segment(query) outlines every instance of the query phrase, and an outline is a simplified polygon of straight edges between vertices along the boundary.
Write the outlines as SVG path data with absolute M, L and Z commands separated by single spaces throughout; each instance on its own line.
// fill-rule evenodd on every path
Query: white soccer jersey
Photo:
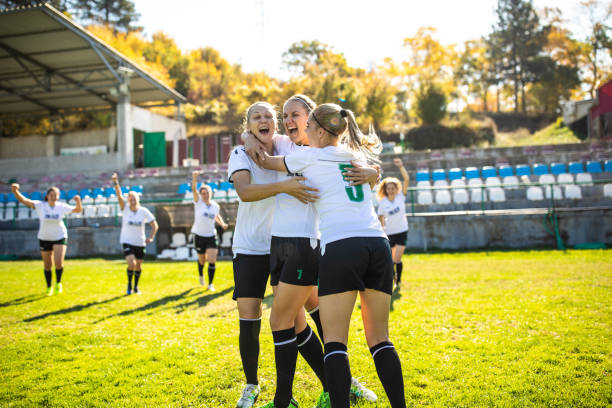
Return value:
M 233 254 L 265 255 L 270 253 L 271 228 L 274 211 L 275 197 L 269 197 L 262 200 L 250 202 L 239 201 L 232 247 Z M 235 172 L 243 170 L 249 171 L 251 184 L 269 184 L 277 181 L 277 175 L 275 171 L 267 170 L 260 168 L 250 159 L 243 146 L 238 146 L 232 150 L 228 164 L 228 180 L 233 183 L 232 177 Z
M 367 184 L 351 187 L 348 182 L 344 181 L 342 174 L 344 167 L 351 166 L 350 161 L 356 159 L 355 155 L 343 146 L 328 146 L 323 148 L 312 148 L 301 151 L 295 152 L 285 157 L 285 164 L 290 172 L 303 173 L 313 186 L 319 190 L 319 199 L 315 203 L 315 207 L 318 213 L 320 221 L 321 245 L 323 251 L 326 244 L 337 240 L 352 237 L 382 237 L 386 236 L 373 208 L 371 187 Z
M 190 232 L 200 236 L 207 237 L 215 236 L 215 219 L 220 210 L 219 205 L 212 200 L 208 206 L 200 197 L 197 202 L 194 202 L 194 223 Z
M 154 221 L 155 217 L 147 208 L 140 206 L 136 211 L 132 211 L 127 204 L 123 211 L 121 232 L 120 233 L 120 243 L 143 247 L 146 246 L 145 229 L 145 224 Z
M 33 200 L 36 212 L 40 220 L 37 238 L 41 240 L 51 241 L 55 241 L 67 238 L 67 230 L 63 221 L 64 215 L 71 212 L 76 207 L 57 201 L 52 208 L 47 201 L 43 201 Z
M 378 211 L 378 215 L 383 215 L 385 218 L 385 227 L 384 229 L 387 235 L 391 235 L 404 232 L 408 230 L 408 225 L 405 210 L 405 196 L 401 193 L 397 193 L 392 202 L 387 197 L 383 197 L 379 204 Z
M 276 195 L 275 207 L 271 235 L 279 237 L 302 237 L 319 239 L 318 216 L 313 203 L 305 204 L 288 194 L 283 193 Z M 275 138 L 275 144 L 276 154 L 284 156 L 297 151 L 307 150 L 309 146 L 299 146 L 292 142 L 288 136 L 280 135 Z M 277 181 L 283 181 L 299 174 L 294 174 L 277 172 Z M 306 185 L 311 185 L 307 179 Z

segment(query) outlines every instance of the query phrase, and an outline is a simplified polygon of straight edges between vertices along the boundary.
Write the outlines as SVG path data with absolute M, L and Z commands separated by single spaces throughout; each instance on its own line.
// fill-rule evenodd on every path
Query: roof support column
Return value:
M 182 126 L 173 133 L 172 146 L 173 146 L 172 153 L 173 151 L 172 160 L 172 167 L 179 167 L 179 154 L 178 156 L 179 150 L 178 141 L 182 136 Z M 176 120 L 181 121 L 182 119 L 182 105 L 180 102 L 176 102 L 175 117 Z
M 132 72 L 129 68 L 120 67 L 118 70 L 122 78 L 122 82 L 117 88 L 119 99 L 116 109 L 117 115 L 117 129 L 118 151 L 124 169 L 134 167 L 134 157 L 133 134 L 131 115 L 131 109 L 129 87 L 129 78 Z

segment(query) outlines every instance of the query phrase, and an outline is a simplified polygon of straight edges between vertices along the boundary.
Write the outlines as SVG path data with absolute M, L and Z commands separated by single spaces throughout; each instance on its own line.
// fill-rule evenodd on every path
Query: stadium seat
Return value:
M 504 176 L 502 182 L 504 188 L 507 189 L 518 189 L 519 187 L 519 179 L 517 176 L 511 175 L 513 176 Z
M 112 207 L 106 204 L 96 205 L 97 209 L 97 216 L 100 217 L 107 217 L 111 216 L 111 211 L 110 208 Z
M 24 207 L 22 206 L 17 209 L 16 219 L 19 220 L 23 220 L 30 219 L 30 210 L 28 207 Z
M 97 217 L 96 216 L 96 206 L 92 205 L 86 205 L 88 206 L 84 206 L 83 216 L 87 218 Z
M 94 199 L 89 195 L 86 196 L 82 198 L 82 203 L 85 204 L 92 204 L 94 203 Z
M 432 173 L 432 179 L 433 181 L 446 180 L 446 171 L 443 169 L 435 169 Z
M 569 173 L 572 174 L 576 174 L 583 173 L 584 171 L 583 163 L 581 162 L 571 162 L 569 165 Z
M 10 207 L 14 207 L 16 206 L 18 201 L 14 194 L 11 192 L 9 193 L 8 193 L 6 197 L 6 201 L 5 205 L 7 208 Z
M 521 165 L 517 165 L 516 168 L 516 176 L 527 176 L 527 177 L 531 175 L 531 170 L 529 166 L 525 164 Z
M 557 178 L 557 182 L 563 184 L 569 184 L 574 183 L 574 179 L 572 174 L 568 173 L 560 173 Z
M 553 163 L 551 166 L 551 174 L 555 175 L 559 175 L 567 172 L 566 165 L 563 163 Z
M 592 177 L 590 173 L 580 173 L 576 174 L 576 183 L 582 185 L 593 185 L 592 181 Z
M 437 179 L 439 180 L 435 180 L 433 186 L 436 187 L 448 187 L 448 183 L 446 179 Z
M 453 179 L 451 182 L 451 187 L 465 187 L 466 185 L 464 180 L 462 179 Z
M 592 173 L 602 173 L 603 171 L 601 164 L 599 161 L 588 161 L 587 164 L 586 168 L 587 172 Z
M 453 168 L 449 170 L 448 174 L 448 178 L 451 182 L 455 180 L 459 180 L 462 179 L 463 175 L 463 173 L 461 169 L 459 168 Z
M 481 179 L 479 178 L 470 178 L 472 179 L 468 179 L 468 186 L 473 187 L 479 187 L 483 185 L 483 183 Z
M 231 231 L 224 231 L 222 235 L 220 244 L 218 245 L 221 247 L 230 247 L 232 246 L 232 242 L 231 239 L 233 235 L 233 232 Z
M 553 175 L 551 174 L 544 174 L 539 177 L 539 183 L 542 184 L 555 184 L 555 180 Z
M 545 186 L 544 189 L 545 194 L 545 198 L 550 199 L 552 194 L 554 199 L 561 199 L 563 198 L 562 191 L 561 187 L 555 185 L 553 186 Z
M 170 247 L 175 248 L 181 247 L 186 245 L 186 238 L 185 234 L 181 232 L 177 232 L 177 233 L 172 234 L 172 242 L 170 243 Z
M 565 185 L 564 188 L 565 198 L 570 199 L 581 199 L 582 195 L 580 186 L 574 185 Z
M 416 172 L 416 179 L 417 183 L 423 181 L 429 181 L 430 179 L 430 174 L 428 170 L 420 170 Z
M 514 176 L 514 171 L 512 167 L 508 165 L 504 165 L 499 167 L 499 177 L 503 178 L 505 177 Z
M 79 195 L 83 200 L 86 196 L 90 196 L 92 195 L 92 191 L 90 189 L 84 188 L 79 191 Z
M 42 195 L 39 191 L 35 191 L 30 194 L 30 199 L 33 200 L 41 201 L 42 199 Z
M 178 186 L 177 194 L 182 195 L 184 195 L 186 192 L 191 190 L 191 186 L 187 183 L 184 183 Z
M 104 189 L 104 196 L 107 198 L 112 197 L 110 196 L 116 195 L 114 188 L 110 187 L 108 187 Z
M 183 197 L 183 199 L 188 200 L 193 200 L 194 196 L 192 191 L 187 191 Z
M 142 194 L 143 192 L 143 186 L 141 185 L 135 185 L 130 188 L 130 191 L 133 191 L 137 193 Z
M 5 210 L 2 208 L 0 208 L 0 221 L 7 221 L 12 220 L 12 211 L 10 210 Z
M 502 202 L 506 201 L 505 193 L 502 187 L 493 187 L 488 190 L 489 196 L 489 200 L 493 202 Z
M 433 204 L 433 196 L 431 192 L 432 191 L 419 191 L 417 197 L 417 203 L 421 205 L 429 205 Z
M 174 249 L 165 249 L 160 253 L 162 254 L 157 255 L 157 259 L 172 259 L 176 254 L 176 250 Z
M 450 204 L 451 202 L 451 196 L 449 191 L 447 190 L 439 190 L 435 192 L 435 198 L 436 204 Z
M 123 195 L 127 195 L 125 194 L 129 193 L 130 189 L 128 186 L 121 186 L 121 191 Z
M 544 199 L 544 194 L 542 188 L 541 188 L 537 186 L 531 186 L 527 188 L 526 194 L 526 198 L 531 201 L 540 201 Z
M 190 255 L 189 255 L 187 260 L 190 261 L 196 261 L 198 260 L 198 256 L 197 252 L 194 248 L 190 247 L 189 246 L 189 251 Z
M 100 188 L 94 188 L 92 191 L 92 195 L 95 199 L 96 198 L 99 196 L 105 196 L 105 193 L 104 189 Z
M 235 189 L 233 187 L 227 190 L 227 198 L 228 202 L 233 202 L 238 201 L 239 198 L 237 193 Z
M 429 180 L 422 180 L 417 182 L 417 188 L 422 189 L 427 188 L 428 190 L 431 186 L 431 184 Z
M 609 183 L 604 185 L 603 190 L 604 197 L 612 197 L 612 184 Z
M 223 190 L 218 189 L 213 191 L 213 197 L 212 197 L 214 200 L 223 201 L 227 199 L 227 192 Z
M 226 191 L 230 189 L 231 188 L 233 188 L 233 184 L 227 181 L 223 181 L 219 183 L 219 189 L 223 191 Z
M 550 173 L 549 172 L 548 167 L 546 164 L 541 163 L 537 163 L 533 165 L 533 174 L 539 176 Z
M 500 187 L 502 184 L 501 180 L 496 176 L 492 177 L 487 177 L 485 180 L 485 185 L 487 188 Z
M 469 202 L 469 195 L 467 190 L 465 189 L 457 189 L 452 191 L 453 198 L 453 202 L 457 204 L 465 204 Z
M 607 172 L 612 172 L 612 160 L 606 160 L 604 166 L 604 171 Z
M 470 201 L 474 203 L 479 203 L 484 200 L 486 203 L 487 199 L 487 193 L 485 189 L 477 188 L 478 189 L 474 189 L 470 190 Z
M 215 182 L 207 182 L 206 184 L 210 187 L 213 192 L 219 189 L 219 184 Z
M 174 260 L 181 260 L 183 261 L 188 260 L 190 251 L 188 247 L 184 246 L 181 246 L 176 248 L 176 250 L 175 255 L 171 258 Z
M 470 180 L 468 179 L 480 178 L 480 172 L 478 168 L 474 167 L 467 167 L 465 170 L 465 175 L 466 179 Z
M 481 174 L 483 179 L 485 179 L 491 177 L 495 177 L 497 176 L 497 172 L 494 166 L 484 166 L 483 165 Z

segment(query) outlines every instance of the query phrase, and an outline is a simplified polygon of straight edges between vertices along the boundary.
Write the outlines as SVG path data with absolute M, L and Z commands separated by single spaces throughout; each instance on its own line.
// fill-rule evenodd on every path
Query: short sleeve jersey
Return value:
M 155 218 L 151 212 L 146 208 L 141 206 L 135 211 L 132 211 L 127 204 L 123 211 L 121 232 L 120 235 L 120 244 L 127 244 L 142 247 L 146 246 L 145 229 L 145 225 L 155 220 Z
M 350 162 L 356 159 L 354 154 L 342 146 L 329 146 L 322 148 L 311 148 L 303 151 L 295 152 L 285 156 L 285 163 L 288 170 L 295 173 L 302 173 L 319 191 L 319 198 L 315 203 L 315 207 L 318 213 L 320 221 L 321 244 L 322 248 L 328 243 L 350 237 L 385 237 L 385 234 L 373 208 L 371 189 L 369 185 L 349 186 L 342 176 L 343 168 L 351 166 Z
M 405 196 L 401 193 L 397 193 L 392 202 L 386 196 L 380 201 L 378 209 L 378 215 L 381 215 L 385 217 L 385 227 L 384 229 L 387 235 L 402 233 L 408 230 L 408 225 L 405 210 Z
M 50 206 L 48 202 L 33 200 L 36 212 L 40 220 L 38 235 L 39 240 L 55 241 L 67 238 L 67 230 L 63 221 L 64 215 L 71 212 L 75 207 L 68 205 L 68 204 L 57 201 L 53 207 Z
M 313 203 L 305 204 L 288 194 L 282 193 L 276 195 L 276 201 L 271 235 L 279 237 L 302 237 L 320 239 L 318 224 L 319 219 Z M 275 138 L 275 148 L 278 155 L 287 155 L 293 152 L 307 150 L 309 146 L 301 146 L 294 144 L 288 136 L 282 135 Z M 282 181 L 301 174 L 277 172 L 277 181 Z M 305 184 L 310 185 L 309 181 L 306 179 Z
M 194 202 L 194 223 L 192 227 L 191 232 L 199 236 L 208 237 L 215 235 L 215 219 L 221 209 L 218 204 L 212 201 L 207 205 L 200 197 L 197 202 Z
M 262 200 L 250 202 L 239 201 L 232 247 L 233 254 L 264 255 L 270 254 L 271 230 L 275 201 L 273 196 Z M 251 184 L 269 184 L 277 181 L 277 176 L 275 171 L 262 169 L 250 159 L 243 146 L 236 146 L 231 153 L 228 164 L 228 181 L 233 182 L 233 174 L 239 171 L 248 171 L 250 175 Z

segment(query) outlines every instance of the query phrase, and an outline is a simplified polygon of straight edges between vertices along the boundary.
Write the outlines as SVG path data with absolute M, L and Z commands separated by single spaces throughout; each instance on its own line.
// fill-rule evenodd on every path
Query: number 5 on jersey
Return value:
M 358 185 L 356 186 L 346 186 L 345 189 L 347 195 L 350 201 L 357 202 L 362 202 L 364 199 L 363 185 Z M 339 164 L 339 167 L 341 174 L 345 171 L 345 168 L 349 168 L 354 167 L 350 164 Z M 342 176 L 342 177 L 344 181 L 344 176 Z

